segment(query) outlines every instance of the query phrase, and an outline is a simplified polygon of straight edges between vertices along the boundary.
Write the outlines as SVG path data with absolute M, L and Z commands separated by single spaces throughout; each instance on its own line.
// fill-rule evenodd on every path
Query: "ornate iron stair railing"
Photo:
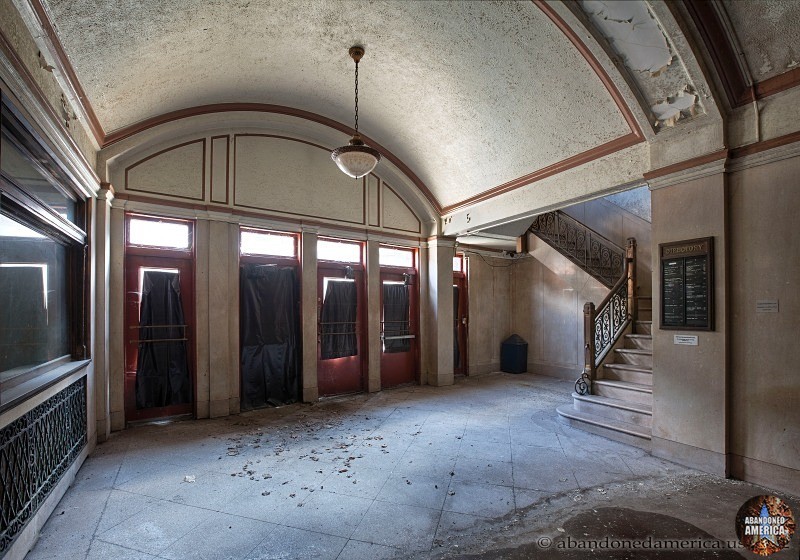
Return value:
M 575 384 L 575 391 L 580 394 L 590 393 L 600 365 L 622 335 L 629 324 L 636 319 L 638 315 L 636 293 L 636 242 L 634 238 L 628 238 L 625 257 L 625 271 L 601 303 L 596 308 L 593 302 L 587 302 L 584 306 L 584 330 L 585 350 L 584 369 Z
M 604 237 L 563 212 L 557 210 L 537 216 L 529 230 L 561 253 L 607 287 L 612 288 L 624 272 L 625 251 Z

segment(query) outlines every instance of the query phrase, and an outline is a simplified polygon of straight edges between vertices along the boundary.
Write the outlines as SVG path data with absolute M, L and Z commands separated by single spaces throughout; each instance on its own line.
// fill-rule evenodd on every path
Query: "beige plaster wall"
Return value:
M 596 199 L 564 208 L 563 211 L 622 248 L 626 247 L 627 239 L 631 237 L 635 238 L 637 242 L 637 284 L 639 289 L 638 296 L 650 296 L 652 291 L 651 224 L 645 220 L 627 211 L 612 203 L 602 199 Z
M 726 291 L 726 233 L 727 221 L 725 177 L 721 170 L 711 175 L 652 190 L 652 236 L 653 268 L 658 271 L 658 244 L 710 236 L 714 238 L 714 275 L 715 331 L 684 331 L 662 330 L 658 327 L 659 313 L 654 312 L 653 335 L 653 453 L 720 475 L 726 474 L 727 443 L 726 438 L 728 377 Z M 674 345 L 674 334 L 697 335 L 698 346 Z M 653 284 L 653 309 L 658 310 L 660 305 L 659 290 L 660 280 L 656 274 Z
M 529 238 L 529 257 L 516 261 L 512 270 L 512 294 L 513 302 L 511 306 L 512 330 L 529 342 L 528 357 L 528 371 L 573 380 L 579 376 L 583 368 L 583 305 L 588 301 L 599 303 L 608 294 L 608 289 L 537 237 L 531 234 Z
M 730 174 L 730 228 L 731 406 L 730 441 L 732 457 L 732 474 L 770 487 L 785 488 L 800 494 L 800 384 L 796 357 L 791 349 L 795 348 L 800 330 L 800 260 L 800 242 L 796 222 L 800 207 L 800 156 L 750 168 Z M 779 300 L 778 313 L 756 313 L 756 303 L 760 300 Z
M 511 312 L 512 294 L 512 269 L 515 262 L 508 259 L 494 258 L 467 252 L 468 294 L 468 310 L 469 314 L 467 359 L 469 375 L 489 373 L 500 369 L 500 354 L 501 342 L 512 333 L 512 316 Z

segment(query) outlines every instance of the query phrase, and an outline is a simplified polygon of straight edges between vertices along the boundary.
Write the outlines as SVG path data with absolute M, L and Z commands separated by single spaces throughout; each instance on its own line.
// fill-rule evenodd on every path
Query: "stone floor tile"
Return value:
M 99 539 L 95 539 L 92 543 L 91 547 L 85 560 L 156 560 L 157 557 L 140 551 L 105 542 Z
M 404 555 L 402 551 L 398 549 L 381 545 L 353 540 L 349 540 L 339 556 L 339 560 L 385 560 Z
M 467 482 L 454 481 L 450 486 L 443 510 L 459 513 L 463 513 L 483 517 L 501 517 L 515 509 L 514 493 L 513 489 L 509 487 Z
M 391 475 L 375 499 L 386 502 L 424 507 L 432 509 L 441 509 L 444 503 L 450 483 L 450 477 L 438 478 L 432 478 L 423 476 L 405 475 L 399 473 Z
M 323 534 L 305 530 L 282 526 L 276 526 L 258 546 L 246 556 L 246 560 L 335 560 L 340 554 L 347 542 L 345 538 Z
M 427 550 L 431 548 L 441 512 L 442 511 L 407 505 L 375 501 L 371 506 L 351 537 L 356 540 L 394 547 L 407 551 L 416 550 Z
M 323 491 L 318 491 L 282 517 L 281 524 L 301 529 L 332 535 L 349 538 L 371 505 L 373 500 Z
M 199 525 L 161 552 L 160 557 L 171 560 L 242 560 L 274 530 L 276 526 L 272 524 L 247 518 L 219 513 L 212 513 L 207 520 Z
M 458 457 L 453 470 L 454 474 L 453 479 L 459 481 L 466 481 L 490 484 L 512 486 L 513 482 L 513 472 L 512 463 L 486 458 L 462 456 Z
M 376 497 L 390 475 L 392 471 L 373 469 L 355 464 L 350 467 L 342 467 L 324 481 L 324 490 L 338 494 L 353 496 L 372 500 Z

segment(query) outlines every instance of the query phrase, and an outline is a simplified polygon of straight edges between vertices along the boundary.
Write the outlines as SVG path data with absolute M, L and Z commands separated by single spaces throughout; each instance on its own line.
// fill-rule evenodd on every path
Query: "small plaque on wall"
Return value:
M 713 237 L 659 244 L 661 289 L 660 328 L 667 330 L 713 330 Z

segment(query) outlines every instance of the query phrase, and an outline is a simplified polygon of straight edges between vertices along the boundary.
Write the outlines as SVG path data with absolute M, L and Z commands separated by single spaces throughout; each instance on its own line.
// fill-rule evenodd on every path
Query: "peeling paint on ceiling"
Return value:
M 656 129 L 674 126 L 679 119 L 686 119 L 704 112 L 699 96 L 687 92 L 694 90 L 691 79 L 671 45 L 657 19 L 646 2 L 639 0 L 585 0 L 579 4 L 591 23 L 608 42 L 610 46 L 629 71 L 640 91 L 647 101 Z
M 732 24 L 753 78 L 757 82 L 779 75 L 798 66 L 800 59 L 800 0 L 723 0 L 721 4 L 727 13 Z

